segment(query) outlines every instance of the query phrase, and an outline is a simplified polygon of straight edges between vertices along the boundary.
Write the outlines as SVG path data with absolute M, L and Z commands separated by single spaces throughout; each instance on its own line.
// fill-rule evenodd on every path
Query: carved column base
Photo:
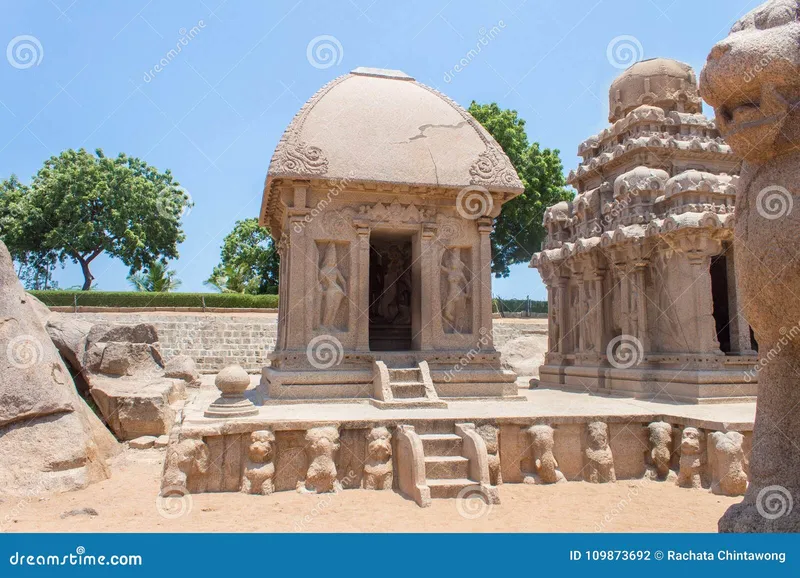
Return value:
M 242 417 L 255 415 L 258 414 L 258 408 L 248 399 L 240 396 L 232 397 L 222 396 L 212 403 L 204 413 L 204 417 L 213 418 Z

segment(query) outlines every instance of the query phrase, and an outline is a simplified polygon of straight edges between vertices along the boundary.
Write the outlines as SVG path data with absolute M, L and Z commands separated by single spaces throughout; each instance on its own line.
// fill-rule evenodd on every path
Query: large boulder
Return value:
M 78 394 L 72 379 L 47 332 L 32 300 L 25 292 L 16 276 L 12 260 L 4 244 L 0 241 L 0 494 L 15 495 L 32 495 L 83 488 L 90 483 L 107 478 L 109 473 L 105 460 L 118 450 L 118 444 Z
M 199 376 L 192 360 L 183 356 L 176 357 L 166 366 L 160 351 L 156 328 L 151 324 L 125 324 L 93 323 L 81 320 L 70 314 L 52 314 L 47 319 L 47 330 L 62 355 L 87 384 L 90 393 L 108 426 L 120 440 L 131 440 L 141 436 L 157 436 L 169 433 L 181 400 L 185 399 L 185 386 L 199 384 Z

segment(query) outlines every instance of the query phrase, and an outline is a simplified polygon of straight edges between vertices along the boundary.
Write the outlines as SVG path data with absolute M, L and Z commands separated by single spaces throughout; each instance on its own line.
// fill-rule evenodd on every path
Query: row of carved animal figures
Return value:
M 744 436 L 738 432 L 713 432 L 707 436 L 708 460 L 704 451 L 705 433 L 694 427 L 685 427 L 681 434 L 678 471 L 673 471 L 673 437 L 679 431 L 667 422 L 653 422 L 648 425 L 649 447 L 645 477 L 654 480 L 675 482 L 679 487 L 694 488 L 710 487 L 714 493 L 735 496 L 744 494 L 748 483 L 745 453 L 743 448 Z M 613 454 L 609 444 L 608 425 L 603 422 L 590 422 L 587 427 L 587 442 L 583 480 L 593 483 L 616 482 Z M 534 425 L 526 430 L 532 448 L 535 470 L 525 476 L 524 483 L 549 484 L 567 481 L 559 469 L 554 453 L 554 429 L 548 425 Z
M 162 483 L 162 493 L 179 492 L 183 490 L 193 493 L 204 492 L 211 459 L 208 447 L 202 440 L 188 438 L 170 446 L 166 458 Z M 332 426 L 309 429 L 305 436 L 305 452 L 309 462 L 305 478 L 297 483 L 297 492 L 316 493 L 334 492 L 342 489 L 335 462 L 335 455 L 340 446 L 338 429 Z M 240 490 L 245 493 L 267 495 L 274 493 L 275 463 L 275 435 L 271 430 L 266 429 L 251 432 Z M 393 476 L 391 433 L 384 427 L 375 427 L 367 435 L 367 456 L 364 466 L 363 489 L 392 490 Z

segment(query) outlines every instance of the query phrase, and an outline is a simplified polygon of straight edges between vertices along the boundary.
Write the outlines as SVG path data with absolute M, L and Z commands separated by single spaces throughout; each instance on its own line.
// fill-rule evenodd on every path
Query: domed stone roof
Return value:
M 490 191 L 519 194 L 524 188 L 511 162 L 493 138 L 471 115 L 449 98 L 400 71 L 364 68 L 357 68 L 350 73 L 333 80 L 319 91 L 303 106 L 287 128 L 275 150 L 268 170 L 264 206 L 270 193 L 270 183 L 279 178 L 309 178 L 340 179 L 350 183 L 384 183 L 431 187 L 465 187 L 471 185 L 483 186 Z
M 609 121 L 613 123 L 619 120 L 631 111 L 642 105 L 658 106 L 668 112 L 675 111 L 689 113 L 702 113 L 702 108 L 695 71 L 689 65 L 675 60 L 663 58 L 657 58 L 641 61 L 633 65 L 620 75 L 611 85 L 609 92 Z

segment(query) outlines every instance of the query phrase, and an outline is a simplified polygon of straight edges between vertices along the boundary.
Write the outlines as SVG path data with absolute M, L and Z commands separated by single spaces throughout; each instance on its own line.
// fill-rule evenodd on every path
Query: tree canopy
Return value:
M 278 283 L 279 267 L 279 258 L 268 229 L 260 226 L 256 217 L 237 221 L 233 229 L 225 238 L 222 245 L 220 263 L 215 267 L 205 284 L 223 292 L 230 292 L 250 294 L 267 294 L 276 292 Z
M 572 195 L 566 190 L 563 169 L 558 150 L 542 149 L 537 142 L 529 143 L 525 128 L 525 120 L 520 118 L 515 110 L 502 109 L 496 104 L 479 104 L 473 101 L 468 111 L 492 135 L 508 156 L 524 185 L 524 193 L 504 205 L 501 214 L 496 220 L 492 240 L 493 251 L 492 270 L 496 277 L 508 277 L 510 265 L 529 261 L 533 253 L 540 250 L 545 234 L 542 222 L 546 208 L 563 200 L 569 200 Z
M 121 154 L 114 158 L 106 157 L 99 148 L 94 155 L 86 151 L 69 149 L 47 160 L 27 187 L 14 176 L 0 184 L 0 234 L 17 263 L 48 264 L 70 260 L 80 265 L 84 276 L 83 290 L 90 289 L 94 278 L 90 270 L 91 263 L 103 253 L 119 259 L 130 268 L 130 275 L 142 269 L 178 256 L 177 245 L 185 239 L 181 223 L 182 214 L 191 206 L 190 198 L 174 179 L 170 171 L 160 172 L 140 159 Z

